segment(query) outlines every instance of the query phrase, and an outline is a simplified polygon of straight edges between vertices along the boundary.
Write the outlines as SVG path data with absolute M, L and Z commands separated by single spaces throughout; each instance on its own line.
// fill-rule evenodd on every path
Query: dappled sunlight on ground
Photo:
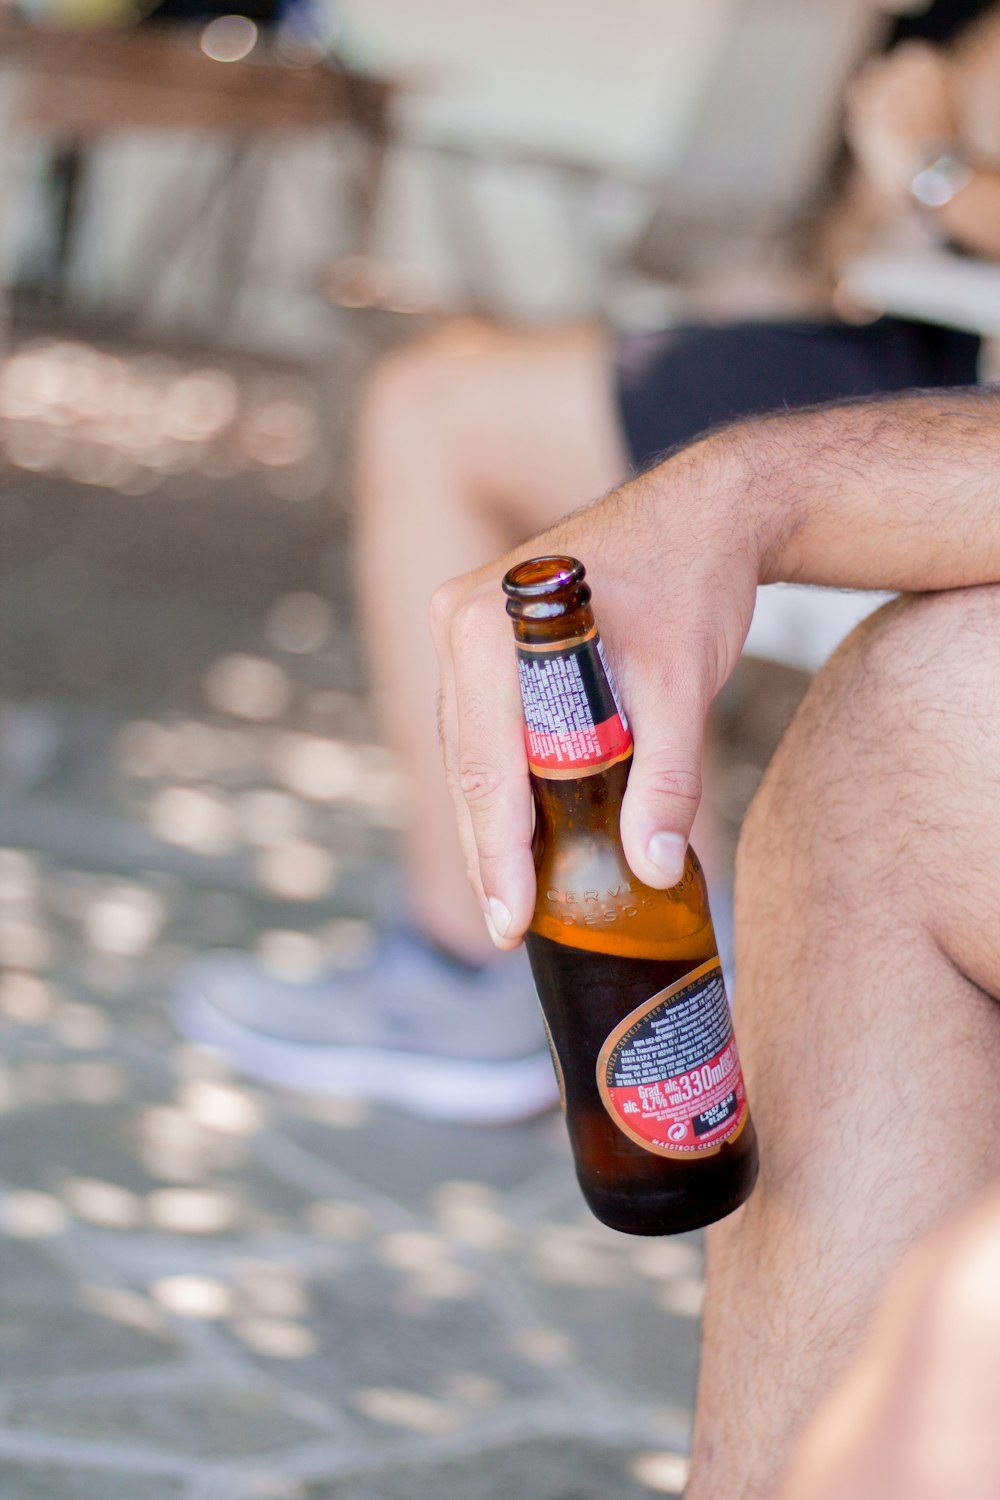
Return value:
M 70 612 L 50 618 L 45 591 L 16 592 L 7 606 L 33 685 L 0 705 L 0 1187 L 0 1446 L 64 1500 L 49 1474 L 84 1475 L 90 1493 L 139 1500 L 381 1500 L 385 1475 L 395 1473 L 413 1500 L 505 1500 L 513 1493 L 604 1495 L 680 1494 L 694 1378 L 703 1263 L 699 1237 L 642 1243 L 611 1233 L 586 1216 L 573 1179 L 562 1121 L 555 1115 L 497 1131 L 438 1126 L 349 1096 L 295 1095 L 241 1079 L 216 1052 L 181 1039 L 167 1005 L 179 973 L 211 948 L 242 949 L 278 980 L 307 982 L 364 968 L 374 949 L 380 912 L 394 899 L 393 853 L 410 795 L 397 763 L 376 737 L 350 623 L 344 530 L 282 503 L 315 484 L 320 462 L 316 386 L 303 376 L 39 339 L 0 363 L 0 442 L 13 466 L 0 499 L 16 509 L 18 543 L 32 566 L 79 507 L 86 513 L 69 549 L 93 549 Z M 102 673 L 81 686 L 65 653 L 103 631 Z M 185 511 L 165 480 L 186 477 L 213 498 Z M 742 760 L 727 789 L 735 811 L 753 779 Z M 218 512 L 215 474 L 247 486 Z
M 85 342 L 44 338 L 28 342 L 0 361 L 0 445 L 11 465 L 28 472 L 60 475 L 80 485 L 109 487 L 125 495 L 146 495 L 168 476 L 190 476 L 190 493 L 199 493 L 207 482 L 253 470 L 262 471 L 265 487 L 278 496 L 294 499 L 309 493 L 321 479 L 315 391 L 304 377 L 278 374 L 253 378 L 217 365 L 190 368 L 185 361 L 164 355 L 108 353 Z

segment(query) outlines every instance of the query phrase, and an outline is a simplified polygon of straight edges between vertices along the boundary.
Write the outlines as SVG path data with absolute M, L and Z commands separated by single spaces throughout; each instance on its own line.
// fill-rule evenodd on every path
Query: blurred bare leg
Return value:
M 471 962 L 483 961 L 493 952 L 467 882 L 442 769 L 436 722 L 437 666 L 427 624 L 428 601 L 438 583 L 475 567 L 609 488 L 627 473 L 628 463 L 614 407 L 609 336 L 590 326 L 540 333 L 510 331 L 464 319 L 386 360 L 374 375 L 363 407 L 359 444 L 357 557 L 362 621 L 384 728 L 415 789 L 411 819 L 403 841 L 411 914 L 430 938 Z
M 996 1494 L 1000 1462 L 1000 1429 L 995 1418 L 1000 1405 L 1000 1192 L 995 1185 L 908 1255 L 890 1281 L 860 1355 L 798 1442 L 778 1500 L 944 1500 L 987 1500 Z
M 991 710 L 1000 673 L 1000 589 L 978 589 L 896 602 L 860 627 L 818 677 L 776 755 L 748 817 L 737 865 L 737 1026 L 763 1155 L 759 1186 L 746 1207 L 709 1232 L 708 1293 L 689 1500 L 757 1500 L 774 1495 L 795 1438 L 854 1358 L 887 1281 L 908 1249 L 988 1185 L 1000 1166 L 1000 1119 L 995 1104 L 1000 1055 L 1000 951 L 995 914 L 1000 891 L 1000 807 L 995 788 L 1000 726 Z

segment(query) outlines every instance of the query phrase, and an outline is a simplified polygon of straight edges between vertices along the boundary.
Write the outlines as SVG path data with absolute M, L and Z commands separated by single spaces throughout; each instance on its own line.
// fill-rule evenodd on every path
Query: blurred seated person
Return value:
M 384 728 L 415 788 L 403 846 L 404 891 L 369 969 L 304 985 L 277 982 L 241 955 L 215 955 L 186 980 L 178 998 L 177 1019 L 188 1035 L 223 1047 L 237 1067 L 286 1084 L 362 1094 L 439 1118 L 488 1122 L 524 1118 L 556 1102 L 556 1088 L 524 956 L 497 954 L 470 892 L 442 770 L 436 722 L 437 668 L 426 624 L 428 601 L 437 584 L 497 556 L 706 428 L 751 413 L 918 387 L 974 385 L 980 341 L 967 332 L 889 317 L 851 323 L 837 313 L 831 276 L 822 320 L 686 327 L 625 339 L 592 324 L 539 333 L 459 319 L 382 362 L 366 391 L 358 437 L 358 577 L 363 622 Z M 855 168 L 843 201 L 840 255 L 894 221 L 918 217 L 955 246 L 1000 260 L 1000 7 L 994 6 L 944 47 L 907 41 L 863 68 L 846 100 L 846 135 Z M 695 829 L 694 841 L 712 879 L 712 843 Z

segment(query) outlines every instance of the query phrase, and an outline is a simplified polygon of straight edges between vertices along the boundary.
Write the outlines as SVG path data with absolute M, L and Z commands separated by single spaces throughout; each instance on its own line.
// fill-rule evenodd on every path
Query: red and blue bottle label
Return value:
M 517 645 L 517 656 L 525 724 L 525 744 L 531 772 L 549 778 L 575 777 L 600 771 L 631 754 L 632 738 L 597 631 L 593 630 L 579 641 Z
M 740 1133 L 748 1116 L 747 1099 L 720 962 L 716 956 L 657 994 L 626 1016 L 605 1041 L 597 1061 L 597 1085 L 603 1103 L 615 1124 L 635 1143 L 654 1154 L 682 1159 L 714 1153 Z

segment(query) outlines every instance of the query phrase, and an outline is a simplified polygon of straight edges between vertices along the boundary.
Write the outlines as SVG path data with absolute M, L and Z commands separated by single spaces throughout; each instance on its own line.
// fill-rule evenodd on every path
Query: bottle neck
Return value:
M 632 737 L 588 603 L 582 602 L 573 609 L 548 618 L 519 618 L 514 621 L 517 655 L 525 728 L 525 743 L 530 772 L 535 782 L 577 781 L 606 775 L 619 764 L 626 768 L 614 781 L 625 778 L 632 751 Z
M 631 767 L 631 754 L 611 765 L 591 772 L 559 779 L 529 771 L 535 805 L 536 837 L 544 841 L 557 836 L 562 837 L 569 828 L 583 829 L 609 843 L 620 843 L 620 810 Z

